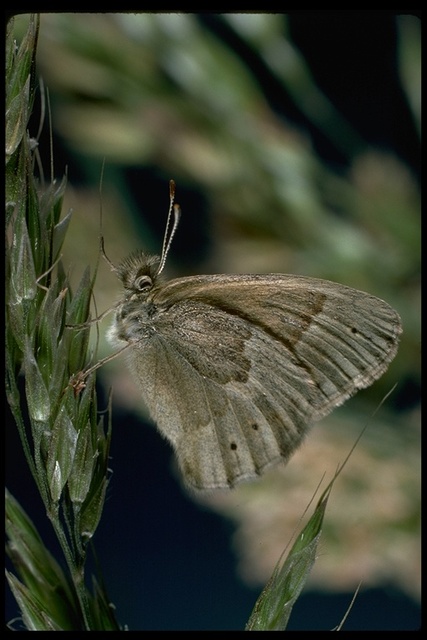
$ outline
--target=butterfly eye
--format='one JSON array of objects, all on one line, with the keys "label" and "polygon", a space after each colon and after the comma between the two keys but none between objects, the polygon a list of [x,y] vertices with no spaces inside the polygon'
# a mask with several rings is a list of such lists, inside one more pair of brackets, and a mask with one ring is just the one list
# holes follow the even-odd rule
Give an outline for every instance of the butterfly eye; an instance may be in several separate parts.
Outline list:
[{"label": "butterfly eye", "polygon": [[134,286],[138,291],[143,291],[146,289],[150,288],[152,285],[152,279],[147,275],[142,275],[136,278],[135,277]]}]

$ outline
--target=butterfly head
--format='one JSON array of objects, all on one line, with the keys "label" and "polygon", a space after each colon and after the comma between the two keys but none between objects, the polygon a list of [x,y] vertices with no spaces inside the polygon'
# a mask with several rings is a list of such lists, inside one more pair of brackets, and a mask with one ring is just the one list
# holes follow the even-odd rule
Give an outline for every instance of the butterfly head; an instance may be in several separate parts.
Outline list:
[{"label": "butterfly head", "polygon": [[117,267],[116,272],[123,285],[125,291],[126,297],[148,293],[154,285],[159,272],[160,257],[155,255],[147,254],[141,251],[136,251],[129,256]]}]

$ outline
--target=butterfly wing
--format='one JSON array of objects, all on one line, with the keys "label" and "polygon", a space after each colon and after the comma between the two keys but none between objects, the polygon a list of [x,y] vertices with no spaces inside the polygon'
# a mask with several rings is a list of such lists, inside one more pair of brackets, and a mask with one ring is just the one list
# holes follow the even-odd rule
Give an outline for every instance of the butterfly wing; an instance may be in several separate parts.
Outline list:
[{"label": "butterfly wing", "polygon": [[327,414],[359,389],[368,386],[384,372],[397,351],[397,339],[402,327],[397,313],[383,301],[364,293],[327,281],[284,275],[251,276],[198,276],[174,280],[153,289],[146,304],[152,307],[150,336],[135,344],[130,354],[148,407],[160,430],[173,443],[186,483],[197,489],[213,489],[233,486],[242,480],[253,478],[280,460],[289,458],[301,442],[311,423]]}]

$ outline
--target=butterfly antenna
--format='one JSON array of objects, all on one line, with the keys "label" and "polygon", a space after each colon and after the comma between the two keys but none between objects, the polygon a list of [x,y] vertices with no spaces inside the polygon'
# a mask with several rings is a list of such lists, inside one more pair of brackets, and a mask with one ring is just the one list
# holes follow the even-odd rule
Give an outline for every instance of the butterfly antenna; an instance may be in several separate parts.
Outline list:
[{"label": "butterfly antenna", "polygon": [[100,219],[100,239],[99,237],[100,245],[100,252],[103,257],[109,265],[111,267],[112,271],[117,272],[117,269],[110,259],[108,257],[105,251],[105,247],[103,229],[103,217],[102,196],[103,182],[105,166],[105,157],[102,162],[101,172],[99,185],[100,211],[99,215]]},{"label": "butterfly antenna", "polygon": [[[169,184],[170,198],[170,203],[166,226],[163,243],[161,257],[157,273],[158,276],[162,271],[165,265],[167,256],[174,236],[180,220],[181,212],[179,205],[175,203],[175,182],[171,179]],[[173,212],[174,218],[172,228],[169,230],[171,223],[171,218]]]}]

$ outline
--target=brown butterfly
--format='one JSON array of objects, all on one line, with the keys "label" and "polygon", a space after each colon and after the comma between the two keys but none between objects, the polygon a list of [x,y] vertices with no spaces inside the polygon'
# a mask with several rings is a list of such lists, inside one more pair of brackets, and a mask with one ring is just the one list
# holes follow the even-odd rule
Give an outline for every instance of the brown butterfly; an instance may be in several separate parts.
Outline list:
[{"label": "brown butterfly", "polygon": [[[180,215],[180,208],[174,203],[175,187],[171,180],[169,213],[161,258],[138,252],[131,255],[115,270],[123,284],[124,296],[117,307],[109,338],[114,344],[126,348],[129,365],[152,417],[161,432],[173,445],[185,482],[197,491],[232,487],[241,481],[253,479],[281,460],[287,460],[301,443],[311,423],[325,416],[359,390],[369,386],[384,373],[397,352],[401,323],[399,316],[387,303],[366,293],[330,281],[294,275],[202,275],[163,281],[160,277]],[[168,238],[168,229],[173,212],[174,223]]]}]

